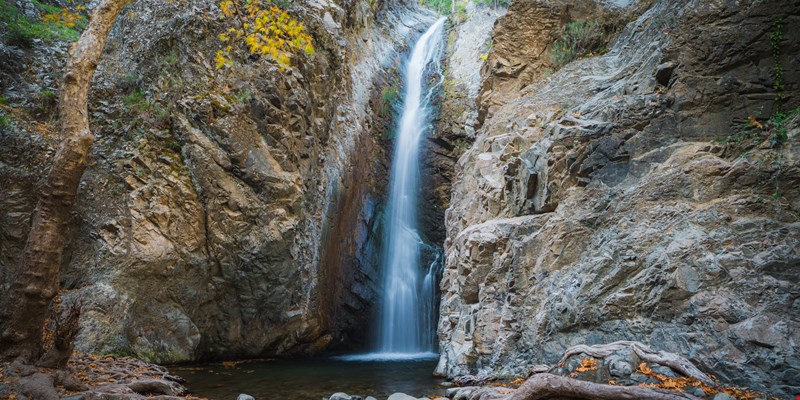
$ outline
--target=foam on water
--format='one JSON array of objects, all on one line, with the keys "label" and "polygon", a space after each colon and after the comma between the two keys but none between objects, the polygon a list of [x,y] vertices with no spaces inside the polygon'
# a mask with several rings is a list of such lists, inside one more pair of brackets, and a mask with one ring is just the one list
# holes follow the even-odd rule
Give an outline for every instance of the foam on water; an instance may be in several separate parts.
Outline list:
[{"label": "foam on water", "polygon": [[432,352],[408,353],[397,353],[376,352],[372,353],[345,355],[332,357],[332,359],[343,361],[365,362],[384,361],[428,361],[438,359],[438,353]]}]

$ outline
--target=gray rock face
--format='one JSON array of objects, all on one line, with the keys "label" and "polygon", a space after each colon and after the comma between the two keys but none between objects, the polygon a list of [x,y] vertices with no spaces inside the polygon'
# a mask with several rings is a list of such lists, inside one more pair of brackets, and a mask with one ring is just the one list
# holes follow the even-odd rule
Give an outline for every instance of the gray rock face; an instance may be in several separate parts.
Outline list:
[{"label": "gray rock face", "polygon": [[[266,58],[244,57],[220,71],[212,65],[222,27],[217,1],[169,2],[143,0],[133,3],[116,26],[97,74],[90,100],[91,125],[97,136],[91,166],[84,175],[62,276],[65,301],[83,300],[82,329],[77,345],[78,350],[132,354],[163,363],[210,357],[255,356],[319,351],[351,340],[369,318],[376,293],[376,235],[380,213],[380,165],[384,163],[381,145],[371,139],[373,81],[384,69],[392,68],[396,53],[435,17],[401,1],[290,1],[289,12],[303,21],[315,40],[316,55],[293,57],[292,67],[281,70]],[[44,173],[58,143],[54,121],[34,122],[21,113],[0,135],[0,182],[5,188],[0,195],[0,286],[21,252],[36,196],[35,183]],[[32,91],[29,82],[57,73],[63,63],[64,52],[46,57],[35,50],[26,60],[30,75],[4,69],[0,73],[4,94],[13,93],[12,103],[23,108]]]},{"label": "gray rock face", "polygon": [[491,47],[490,34],[496,20],[506,12],[504,7],[495,8],[470,2],[466,9],[466,19],[453,26],[449,34],[445,60],[444,78],[441,90],[442,95],[438,104],[439,110],[431,137],[423,143],[423,149],[421,153],[422,171],[423,203],[429,205],[420,210],[420,221],[423,232],[432,243],[441,244],[445,239],[444,212],[450,202],[450,190],[454,174],[456,161],[474,139],[477,120],[477,109],[474,100],[481,86],[480,71],[489,48]]},{"label": "gray rock face", "polygon": [[[780,42],[785,90],[779,102],[772,86],[774,61],[769,36],[779,15],[800,15],[800,6],[773,1],[742,5],[725,2],[659,2],[629,23],[606,55],[577,61],[515,93],[495,94],[492,99],[511,99],[493,106],[473,145],[458,161],[451,202],[447,214],[446,266],[441,284],[443,294],[438,331],[442,355],[436,372],[450,376],[481,373],[524,374],[536,364],[557,362],[563,349],[581,343],[592,344],[637,339],[659,349],[682,354],[723,381],[783,396],[799,391],[800,355],[797,341],[800,281],[800,164],[800,118],[781,125],[789,137],[780,147],[770,144],[771,128],[755,133],[751,144],[723,144],[718,141],[748,133],[747,119],[759,110],[762,122],[777,111],[799,107],[800,69],[789,59],[800,52],[798,30],[782,29],[785,39]],[[514,4],[495,29],[523,34],[529,25],[516,23]],[[502,45],[495,33],[496,59],[522,57],[513,46]],[[621,358],[607,367],[611,375],[629,373],[630,364]]]}]

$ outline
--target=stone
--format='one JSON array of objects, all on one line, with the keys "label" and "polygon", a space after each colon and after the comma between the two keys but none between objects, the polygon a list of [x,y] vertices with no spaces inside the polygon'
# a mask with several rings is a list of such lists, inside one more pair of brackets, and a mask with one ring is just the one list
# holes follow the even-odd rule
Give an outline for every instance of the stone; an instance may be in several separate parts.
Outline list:
[{"label": "stone", "polygon": [[345,393],[340,392],[334,394],[329,397],[329,400],[356,400],[356,398]]},{"label": "stone", "polygon": [[687,388],[686,392],[701,398],[706,397],[706,393],[705,392],[702,388],[698,387],[689,387],[691,388]]},{"label": "stone", "polygon": [[54,379],[52,375],[44,373],[38,372],[31,375],[21,378],[17,384],[19,391],[19,393],[32,399],[43,400],[58,400],[59,397],[54,386]]},{"label": "stone", "polygon": [[416,397],[410,396],[404,393],[393,393],[395,394],[390,395],[387,400],[418,400]]},{"label": "stone", "polygon": [[455,387],[446,389],[445,396],[451,399],[465,399],[469,397],[472,393],[479,388],[475,386],[466,386],[464,387]]},{"label": "stone", "polygon": [[732,396],[725,393],[718,393],[713,396],[712,400],[735,400],[736,398]]},{"label": "stone", "polygon": [[603,361],[612,376],[619,378],[626,378],[636,371],[638,367],[639,361],[638,357],[629,349],[625,349],[614,353],[604,358]]},{"label": "stone", "polygon": [[[255,400],[255,398],[254,397],[243,393],[238,395],[236,400]],[[347,399],[342,399],[345,400],[349,400]]]}]

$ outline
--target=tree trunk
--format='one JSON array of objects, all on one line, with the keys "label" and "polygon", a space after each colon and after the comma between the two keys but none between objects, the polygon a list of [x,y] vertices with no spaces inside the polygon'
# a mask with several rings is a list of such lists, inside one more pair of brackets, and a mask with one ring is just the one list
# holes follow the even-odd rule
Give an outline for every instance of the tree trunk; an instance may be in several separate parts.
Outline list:
[{"label": "tree trunk", "polygon": [[53,165],[46,179],[33,215],[31,229],[19,265],[12,278],[9,299],[3,311],[2,332],[0,336],[0,353],[4,359],[20,358],[29,363],[35,362],[42,356],[42,335],[49,304],[59,289],[60,267],[67,225],[82,175],[85,169],[94,137],[89,128],[87,104],[91,80],[109,33],[122,9],[130,0],[103,0],[93,11],[88,25],[77,42],[71,46],[60,91],[59,114],[62,136],[62,141],[53,161]]}]

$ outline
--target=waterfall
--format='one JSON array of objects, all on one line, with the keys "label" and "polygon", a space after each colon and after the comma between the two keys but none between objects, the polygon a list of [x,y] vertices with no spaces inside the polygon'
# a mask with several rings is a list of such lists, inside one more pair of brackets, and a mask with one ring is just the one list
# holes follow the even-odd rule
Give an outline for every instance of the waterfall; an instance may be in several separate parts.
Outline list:
[{"label": "waterfall", "polygon": [[420,178],[419,157],[421,143],[430,124],[430,102],[437,85],[426,88],[428,74],[432,72],[441,75],[440,59],[442,55],[443,29],[445,18],[441,18],[428,29],[415,44],[405,69],[403,105],[396,138],[390,177],[390,185],[384,243],[383,269],[384,275],[382,308],[380,317],[378,350],[382,353],[401,353],[406,354],[430,352],[434,350],[432,324],[435,300],[433,296],[435,272],[426,271],[420,267],[420,248],[423,244],[417,232],[417,202]]},{"label": "waterfall", "polygon": [[[434,337],[435,333],[436,278],[442,262],[440,254],[436,252],[436,258],[427,268],[421,267],[422,249],[432,252],[431,247],[423,243],[417,231],[417,202],[420,180],[419,155],[422,140],[430,127],[431,101],[443,80],[440,63],[443,55],[443,28],[446,18],[440,18],[415,43],[405,68],[402,111],[398,125],[391,168],[389,194],[384,228],[382,270],[384,274],[382,307],[379,317],[379,332],[377,352],[337,357],[342,360],[359,361],[418,359],[436,358]],[[429,84],[430,76],[435,76],[439,79],[433,84]]]}]

